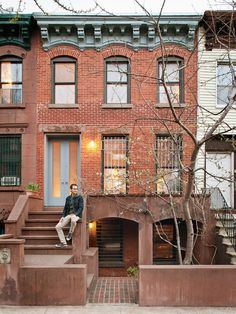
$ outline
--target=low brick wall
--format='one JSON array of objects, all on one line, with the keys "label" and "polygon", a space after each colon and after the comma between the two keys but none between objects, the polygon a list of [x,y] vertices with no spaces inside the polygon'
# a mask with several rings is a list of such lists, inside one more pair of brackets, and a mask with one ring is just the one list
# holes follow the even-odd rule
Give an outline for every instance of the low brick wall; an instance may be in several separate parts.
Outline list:
[{"label": "low brick wall", "polygon": [[21,294],[19,303],[22,305],[82,305],[86,304],[87,291],[86,278],[87,269],[85,264],[76,265],[74,264],[67,264],[60,266],[24,266],[20,268],[19,275],[20,292]]},{"label": "low brick wall", "polygon": [[228,306],[236,306],[236,266],[224,265],[205,265],[195,266],[189,265],[183,266],[145,265],[141,265],[139,275],[139,305],[142,306]]}]

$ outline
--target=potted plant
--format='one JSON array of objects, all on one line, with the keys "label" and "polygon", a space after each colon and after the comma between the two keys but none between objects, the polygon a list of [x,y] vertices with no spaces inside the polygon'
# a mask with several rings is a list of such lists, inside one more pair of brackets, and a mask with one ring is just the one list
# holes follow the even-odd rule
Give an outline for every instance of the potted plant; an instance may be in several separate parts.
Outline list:
[{"label": "potted plant", "polygon": [[25,187],[25,190],[27,195],[32,195],[33,193],[37,193],[39,190],[39,184],[32,182],[28,183]]}]

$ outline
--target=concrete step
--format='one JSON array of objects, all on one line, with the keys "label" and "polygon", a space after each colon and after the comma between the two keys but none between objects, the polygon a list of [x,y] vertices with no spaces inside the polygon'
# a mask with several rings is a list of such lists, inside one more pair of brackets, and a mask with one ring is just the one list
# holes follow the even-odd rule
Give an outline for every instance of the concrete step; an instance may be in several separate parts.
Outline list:
[{"label": "concrete step", "polygon": [[[64,255],[68,254],[72,255],[72,246],[70,245],[64,248],[56,248],[55,245],[49,244],[47,245],[25,245],[25,254],[33,254],[33,255],[37,254],[46,255],[50,254],[54,255],[56,254],[60,255]],[[59,241],[55,242],[58,243],[59,243]]]},{"label": "concrete step", "polygon": [[[46,235],[44,236],[53,235],[57,235],[57,233],[55,227],[24,227],[20,230],[22,230],[22,235]],[[66,227],[62,229],[66,231],[64,232],[68,232],[69,231],[69,227]]]},{"label": "concrete step", "polygon": [[59,220],[57,219],[26,219],[25,222],[25,227],[55,227]]},{"label": "concrete step", "polygon": [[28,219],[57,219],[59,222],[59,220],[62,216],[62,210],[61,212],[57,211],[36,211],[34,212],[29,212],[28,217]]},{"label": "concrete step", "polygon": [[43,210],[44,211],[48,212],[55,211],[62,213],[63,209],[63,206],[50,206],[46,207],[46,205]]},{"label": "concrete step", "polygon": [[[35,236],[27,235],[23,236],[23,235],[18,238],[24,239],[26,240],[25,244],[28,245],[41,245],[39,244],[45,245],[49,244],[52,245],[58,243],[59,239],[57,235],[55,236]],[[70,240],[69,244],[71,242]]]}]

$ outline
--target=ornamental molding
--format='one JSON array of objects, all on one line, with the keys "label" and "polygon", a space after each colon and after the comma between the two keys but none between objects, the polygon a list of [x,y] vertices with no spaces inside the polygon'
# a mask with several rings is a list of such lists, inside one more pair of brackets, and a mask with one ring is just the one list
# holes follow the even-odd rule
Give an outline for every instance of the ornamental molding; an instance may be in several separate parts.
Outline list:
[{"label": "ornamental molding", "polygon": [[[127,46],[136,51],[142,48],[153,50],[160,45],[160,39],[155,22],[155,17],[150,18],[145,16],[104,16],[50,15],[34,14],[34,17],[40,29],[44,49],[47,50],[55,46],[65,44],[75,46],[82,51],[88,48],[93,48],[98,51],[111,44],[122,44]],[[201,17],[200,15],[163,15],[160,19],[160,27],[163,43],[167,43],[181,45],[190,50],[194,48],[194,40],[196,28]]]},{"label": "ornamental molding", "polygon": [[17,15],[11,14],[0,14],[0,44],[1,46],[6,45],[16,45],[28,50],[30,49],[30,31],[32,27],[33,20],[32,19],[32,15],[22,14]]}]

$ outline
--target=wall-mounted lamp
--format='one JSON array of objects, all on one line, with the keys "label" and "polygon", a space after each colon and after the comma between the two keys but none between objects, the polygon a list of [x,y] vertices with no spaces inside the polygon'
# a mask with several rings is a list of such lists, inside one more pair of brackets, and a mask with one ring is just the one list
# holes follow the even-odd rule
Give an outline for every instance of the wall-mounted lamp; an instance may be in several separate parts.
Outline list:
[{"label": "wall-mounted lamp", "polygon": [[90,222],[89,225],[89,229],[92,229],[93,227],[93,222]]},{"label": "wall-mounted lamp", "polygon": [[93,140],[92,140],[88,143],[88,147],[91,151],[92,150],[96,149],[97,145],[95,141]]}]

